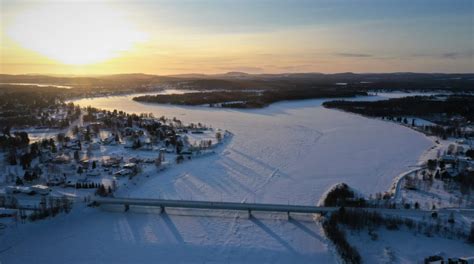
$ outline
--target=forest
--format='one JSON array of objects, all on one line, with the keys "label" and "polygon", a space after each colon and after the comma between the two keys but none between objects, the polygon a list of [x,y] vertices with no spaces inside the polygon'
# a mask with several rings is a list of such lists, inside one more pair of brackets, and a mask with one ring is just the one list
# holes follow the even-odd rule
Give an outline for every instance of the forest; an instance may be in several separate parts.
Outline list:
[{"label": "forest", "polygon": [[133,100],[141,102],[169,104],[192,105],[205,105],[214,106],[219,103],[221,107],[244,108],[258,108],[263,107],[275,102],[286,100],[299,100],[304,99],[327,98],[353,97],[360,95],[367,95],[367,93],[359,91],[355,89],[342,89],[335,87],[330,87],[314,88],[310,86],[304,86],[290,89],[276,89],[260,91],[223,91],[164,95],[146,95],[133,98]]},{"label": "forest", "polygon": [[379,117],[389,117],[412,116],[432,118],[435,118],[440,115],[445,115],[449,117],[460,116],[464,118],[468,121],[474,121],[474,95],[461,94],[463,95],[450,95],[445,98],[440,98],[433,96],[416,96],[369,102],[365,102],[345,101],[341,100],[324,102],[323,105],[328,108],[335,108],[350,112],[358,113],[363,115]]}]

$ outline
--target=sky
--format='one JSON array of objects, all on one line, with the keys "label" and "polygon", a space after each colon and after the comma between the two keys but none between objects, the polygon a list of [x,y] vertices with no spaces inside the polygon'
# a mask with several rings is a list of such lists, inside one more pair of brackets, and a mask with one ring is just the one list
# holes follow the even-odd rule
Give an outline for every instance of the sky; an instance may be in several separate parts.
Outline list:
[{"label": "sky", "polygon": [[234,71],[253,73],[320,72],[474,72],[474,0],[240,0],[118,1],[68,0],[63,1],[19,0],[0,0],[0,72],[12,74],[34,73],[47,74],[72,74],[76,75],[130,73],[169,74],[196,73],[220,73]]}]

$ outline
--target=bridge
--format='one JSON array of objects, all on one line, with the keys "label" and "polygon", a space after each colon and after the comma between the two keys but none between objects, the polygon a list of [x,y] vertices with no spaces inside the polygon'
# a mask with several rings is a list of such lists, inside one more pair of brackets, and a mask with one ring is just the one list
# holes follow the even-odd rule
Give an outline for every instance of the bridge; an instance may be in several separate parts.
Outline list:
[{"label": "bridge", "polygon": [[[225,202],[202,201],[180,200],[156,199],[130,198],[102,198],[98,197],[91,200],[97,205],[119,205],[124,206],[124,210],[128,211],[131,206],[155,207],[160,208],[160,212],[164,212],[166,208],[186,208],[197,209],[247,211],[250,217],[252,211],[271,212],[278,212],[287,213],[288,217],[292,213],[315,214],[325,214],[337,211],[341,208],[339,207],[307,206],[299,205],[271,204],[247,203]],[[419,217],[432,217],[434,210],[410,209],[397,209],[377,208],[355,207],[349,207],[346,209],[357,210],[363,210],[369,212],[376,212],[386,216],[393,216],[405,218]],[[474,209],[450,208],[443,208],[436,211],[439,216],[446,217],[453,213],[459,215],[474,217]]]},{"label": "bridge", "polygon": [[302,206],[300,205],[268,204],[247,203],[225,202],[196,201],[184,200],[151,199],[128,198],[94,198],[93,203],[100,205],[123,205],[126,211],[131,206],[137,206],[158,207],[163,211],[167,208],[189,208],[198,209],[221,210],[226,210],[247,211],[250,215],[252,211],[273,212],[283,212],[288,214],[293,213],[303,213],[312,214],[316,213],[321,214],[333,212],[339,210],[339,207]]}]

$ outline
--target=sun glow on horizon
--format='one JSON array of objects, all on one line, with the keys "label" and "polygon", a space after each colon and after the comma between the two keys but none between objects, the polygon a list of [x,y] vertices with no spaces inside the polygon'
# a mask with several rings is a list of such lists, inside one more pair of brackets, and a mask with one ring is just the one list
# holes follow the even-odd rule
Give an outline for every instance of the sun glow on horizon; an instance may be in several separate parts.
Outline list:
[{"label": "sun glow on horizon", "polygon": [[136,29],[123,12],[104,4],[92,4],[84,3],[78,4],[53,3],[31,7],[17,14],[7,26],[6,32],[9,37],[22,47],[33,51],[64,64],[77,65],[83,65],[101,62],[117,57],[122,53],[131,50],[136,43],[145,41],[148,37],[145,33]]},{"label": "sun glow on horizon", "polygon": [[153,74],[179,74],[195,72],[212,74],[233,71],[255,73],[320,72],[328,73],[343,72],[473,72],[473,0],[430,0],[408,1],[398,4],[388,1],[368,0],[358,1],[302,1],[274,0],[270,1],[234,0],[175,1],[165,0],[139,1],[133,0],[0,0],[0,74],[22,74],[26,73],[92,75],[138,72]]}]

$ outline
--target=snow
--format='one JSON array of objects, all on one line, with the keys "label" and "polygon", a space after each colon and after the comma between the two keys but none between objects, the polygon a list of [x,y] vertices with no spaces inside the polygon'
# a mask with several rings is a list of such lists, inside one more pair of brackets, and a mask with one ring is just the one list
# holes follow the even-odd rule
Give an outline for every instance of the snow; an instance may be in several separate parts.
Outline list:
[{"label": "snow", "polygon": [[314,263],[315,258],[325,263],[334,263],[334,257],[328,253],[327,243],[320,230],[310,219],[294,220],[289,222],[278,215],[248,219],[244,216],[238,218],[234,212],[227,216],[211,217],[202,214],[182,215],[172,213],[161,215],[153,214],[106,212],[91,208],[84,208],[79,210],[75,210],[69,215],[62,215],[53,219],[8,229],[6,234],[0,237],[0,261],[8,263],[161,263],[287,263],[296,259],[300,263]]},{"label": "snow", "polygon": [[[75,102],[83,106],[122,110],[132,113],[150,112],[157,116],[176,117],[186,123],[196,122],[231,131],[234,137],[224,147],[216,150],[217,154],[183,163],[162,172],[146,170],[117,192],[120,196],[159,198],[314,205],[328,188],[341,181],[366,195],[387,190],[396,176],[416,165],[420,156],[433,144],[432,140],[413,130],[395,124],[321,107],[322,100],[310,100],[277,103],[263,109],[245,110],[146,104],[130,100],[132,96],[115,96],[106,98],[83,99]],[[262,214],[250,219],[240,215],[218,212],[217,217],[184,215],[173,213],[163,215],[101,211],[91,208],[83,208],[79,205],[71,214],[7,230],[0,238],[0,262],[28,263],[32,261],[53,263],[76,262],[152,262],[156,261],[190,263],[199,262],[258,263],[307,263],[311,262],[332,263],[336,261],[331,245],[323,236],[320,225],[310,218],[303,221],[288,221],[280,215]]]},{"label": "snow", "polygon": [[372,240],[367,231],[355,232],[346,231],[346,233],[349,243],[357,248],[362,257],[364,263],[419,263],[423,263],[423,258],[433,255],[442,255],[444,258],[470,256],[474,251],[474,247],[459,240],[453,240],[435,236],[429,237],[422,234],[413,235],[413,232],[404,230],[391,231],[383,229],[379,229],[374,232],[379,236],[377,240]]}]

